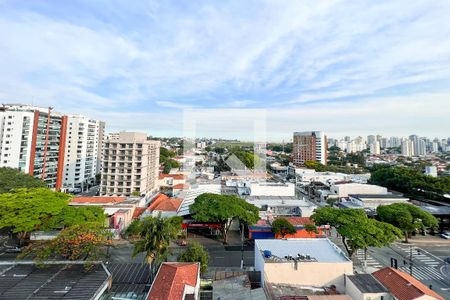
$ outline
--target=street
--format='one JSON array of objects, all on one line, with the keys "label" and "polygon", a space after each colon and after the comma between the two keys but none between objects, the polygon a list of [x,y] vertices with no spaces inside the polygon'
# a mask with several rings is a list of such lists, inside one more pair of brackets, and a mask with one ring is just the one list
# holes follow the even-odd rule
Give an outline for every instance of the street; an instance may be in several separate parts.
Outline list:
[{"label": "street", "polygon": [[[442,246],[432,245],[418,245],[413,242],[411,244],[395,243],[389,247],[377,248],[369,248],[367,255],[367,267],[380,268],[387,266],[391,266],[391,258],[397,260],[397,265],[398,269],[411,275],[446,298],[450,300],[450,266],[444,262],[444,258],[450,256],[450,243],[443,241],[448,243],[438,244]],[[359,249],[356,255],[361,262],[364,262],[364,251]],[[410,256],[412,259],[412,266],[410,263]]]}]

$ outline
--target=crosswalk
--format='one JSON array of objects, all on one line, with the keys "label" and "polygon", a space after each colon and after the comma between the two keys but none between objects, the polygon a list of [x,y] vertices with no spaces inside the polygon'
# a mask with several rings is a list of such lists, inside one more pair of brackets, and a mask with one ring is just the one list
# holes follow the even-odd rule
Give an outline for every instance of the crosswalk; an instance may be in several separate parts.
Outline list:
[{"label": "crosswalk", "polygon": [[[367,263],[367,267],[368,266],[376,268],[383,268],[383,266],[368,253],[367,254],[366,258]],[[364,264],[365,259],[364,250],[362,249],[358,249],[356,252],[356,256],[361,263]]]},{"label": "crosswalk", "polygon": [[[421,280],[443,280],[445,279],[439,270],[439,266],[443,263],[434,257],[424,250],[415,246],[411,247],[407,245],[397,244],[397,248],[404,253],[406,258],[405,261],[409,264],[409,258],[412,253],[413,267],[412,274],[416,279]],[[399,267],[399,269],[409,274],[410,273],[410,269],[408,265]],[[424,265],[419,265],[418,262],[420,262]]]},{"label": "crosswalk", "polygon": [[[412,276],[419,280],[433,280],[437,279],[444,280],[444,278],[437,268],[433,267],[426,266],[422,266],[418,267],[414,266],[412,270]],[[410,270],[408,266],[402,266],[398,268],[408,274],[409,274]]]}]

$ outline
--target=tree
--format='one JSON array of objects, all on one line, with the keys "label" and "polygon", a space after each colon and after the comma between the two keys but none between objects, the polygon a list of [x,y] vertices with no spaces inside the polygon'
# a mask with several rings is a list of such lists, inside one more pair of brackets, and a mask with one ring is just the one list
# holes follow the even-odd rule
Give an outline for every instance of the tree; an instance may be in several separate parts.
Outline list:
[{"label": "tree", "polygon": [[247,224],[253,224],[257,222],[259,218],[259,211],[257,207],[236,196],[230,195],[221,195],[209,193],[205,193],[200,195],[196,198],[194,203],[190,208],[190,212],[195,220],[203,222],[216,222],[221,224],[221,230],[224,243],[227,243],[227,234],[233,219],[237,219]]},{"label": "tree", "polygon": [[315,212],[311,217],[315,222],[316,224],[325,225],[330,225],[336,228],[337,232],[342,236],[342,241],[350,257],[352,256],[357,249],[365,249],[368,247],[382,247],[390,244],[402,235],[401,231],[397,228],[390,224],[378,221],[374,219],[369,219],[363,209],[342,209],[326,207],[323,207],[316,210]]},{"label": "tree", "polygon": [[71,196],[67,194],[52,191],[46,188],[39,188],[35,189],[16,189],[9,193],[0,194],[0,228],[7,227],[11,227],[14,233],[20,233],[24,234],[35,230],[46,229],[46,225],[51,218],[58,215],[66,207]]},{"label": "tree", "polygon": [[258,167],[261,163],[261,162],[260,158],[256,155],[252,153],[246,151],[240,150],[233,150],[232,152],[246,167],[250,169],[254,169]]},{"label": "tree", "polygon": [[438,220],[434,216],[418,207],[411,204],[403,203],[396,203],[389,205],[379,206],[377,209],[377,214],[378,218],[382,221],[393,225],[399,228],[403,231],[406,243],[408,242],[408,238],[412,232],[418,229],[430,228],[435,229],[438,227]]},{"label": "tree", "polygon": [[295,227],[287,220],[284,218],[277,218],[272,224],[272,231],[273,233],[281,235],[282,239],[283,238],[288,234],[295,234],[297,231]]},{"label": "tree", "polygon": [[187,247],[178,257],[178,261],[181,262],[200,262],[201,269],[201,273],[205,273],[207,269],[209,259],[209,255],[208,253],[202,245],[197,242],[190,242]]},{"label": "tree", "polygon": [[54,240],[31,243],[19,257],[22,258],[32,255],[38,262],[45,260],[51,257],[57,258],[62,257],[69,260],[77,260],[81,259],[89,261],[95,261],[103,259],[106,253],[105,245],[106,247],[110,242],[111,232],[98,223],[86,223],[68,227],[61,231]]},{"label": "tree", "polygon": [[140,239],[134,243],[134,250],[132,256],[134,257],[140,253],[146,253],[146,260],[151,263],[155,262],[159,263],[166,259],[169,254],[169,249],[170,241],[176,239],[180,229],[182,220],[180,217],[164,218],[159,218],[147,217],[140,221],[141,222],[139,235]]},{"label": "tree", "polygon": [[23,188],[43,188],[47,187],[44,182],[31,176],[31,175],[23,173],[16,169],[8,168],[0,168],[0,194],[9,192],[14,189]]},{"label": "tree", "polygon": [[90,206],[88,207],[81,207],[65,206],[60,213],[52,217],[47,221],[43,225],[43,229],[59,229],[68,227],[76,225],[81,225],[87,223],[95,223],[101,225],[105,225],[106,217],[103,208]]},{"label": "tree", "polygon": [[312,235],[312,233],[318,234],[319,232],[317,228],[314,224],[305,224],[304,228],[310,235],[311,237]]},{"label": "tree", "polygon": [[327,170],[327,167],[319,162],[315,161],[306,161],[304,164],[305,167],[311,169],[313,169],[318,172],[322,172]]}]

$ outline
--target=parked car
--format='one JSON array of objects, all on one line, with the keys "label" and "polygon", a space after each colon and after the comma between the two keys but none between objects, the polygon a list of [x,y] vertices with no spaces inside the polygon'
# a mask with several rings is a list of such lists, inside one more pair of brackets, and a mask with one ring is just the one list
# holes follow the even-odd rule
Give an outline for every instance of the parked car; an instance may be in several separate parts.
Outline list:
[{"label": "parked car", "polygon": [[16,247],[12,247],[10,248],[6,248],[5,251],[7,253],[20,253],[22,252],[22,248]]},{"label": "parked car", "polygon": [[444,232],[440,234],[440,237],[446,239],[450,239],[450,233],[448,233]]}]

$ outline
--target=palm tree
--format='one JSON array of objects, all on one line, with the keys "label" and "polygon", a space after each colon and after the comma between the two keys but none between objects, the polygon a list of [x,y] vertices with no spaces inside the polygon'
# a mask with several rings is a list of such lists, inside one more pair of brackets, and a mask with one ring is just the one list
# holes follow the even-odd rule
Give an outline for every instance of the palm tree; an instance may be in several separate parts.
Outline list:
[{"label": "palm tree", "polygon": [[181,227],[181,220],[179,217],[165,218],[159,218],[147,217],[142,220],[140,236],[140,240],[134,243],[133,257],[144,252],[146,253],[146,259],[149,264],[154,262],[159,263],[166,259],[169,254],[169,249],[170,241],[176,239],[176,238]]}]

